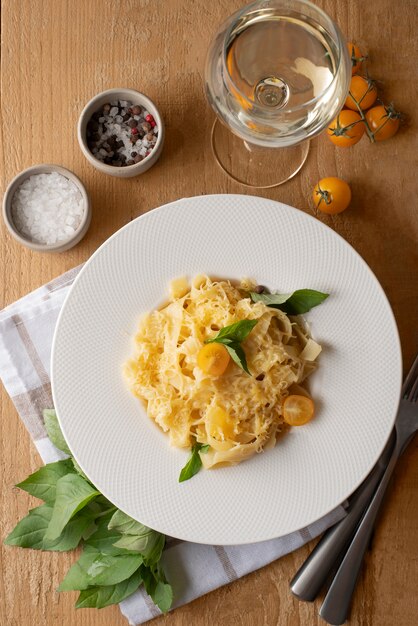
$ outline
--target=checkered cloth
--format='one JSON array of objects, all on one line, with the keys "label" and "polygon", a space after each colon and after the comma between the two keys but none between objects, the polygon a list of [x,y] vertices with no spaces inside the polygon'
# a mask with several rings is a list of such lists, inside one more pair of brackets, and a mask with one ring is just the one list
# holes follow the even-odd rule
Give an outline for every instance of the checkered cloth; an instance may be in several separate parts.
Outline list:
[{"label": "checkered cloth", "polygon": [[[52,462],[65,457],[48,439],[42,417],[42,409],[52,407],[50,376],[50,357],[53,333],[59,312],[74,280],[81,268],[77,267],[24,297],[0,312],[0,377],[44,462]],[[212,546],[189,543],[169,538],[163,557],[163,563],[167,576],[173,587],[175,600],[174,607],[182,605],[267,564],[298,548],[323,532],[345,515],[344,507],[340,506],[325,517],[308,527],[281,538],[251,545],[239,546]],[[120,604],[120,609],[131,625],[143,623],[161,614],[146,593],[141,589]]]}]

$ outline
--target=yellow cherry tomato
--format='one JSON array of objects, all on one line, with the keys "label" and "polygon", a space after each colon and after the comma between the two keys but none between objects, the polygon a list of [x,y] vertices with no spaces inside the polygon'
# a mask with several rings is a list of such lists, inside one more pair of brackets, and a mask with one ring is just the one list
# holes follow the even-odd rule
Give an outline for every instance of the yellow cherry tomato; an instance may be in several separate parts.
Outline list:
[{"label": "yellow cherry tomato", "polygon": [[393,106],[387,106],[379,105],[368,110],[366,114],[366,119],[375,141],[382,141],[395,135],[399,128],[401,114],[394,110]]},{"label": "yellow cherry tomato", "polygon": [[230,357],[228,352],[224,345],[217,343],[210,343],[203,346],[198,353],[197,362],[200,369],[206,374],[214,376],[221,376],[225,371],[230,361]]},{"label": "yellow cherry tomato", "polygon": [[326,131],[329,138],[334,145],[341,147],[348,147],[356,144],[362,137],[365,131],[365,125],[359,113],[351,110],[342,110],[337,117],[333,121]]},{"label": "yellow cherry tomato", "polygon": [[356,74],[360,71],[362,64],[366,57],[363,56],[358,46],[350,42],[347,45],[350,57],[352,68],[352,75]]},{"label": "yellow cherry tomato", "polygon": [[330,214],[337,214],[342,212],[349,206],[351,199],[351,190],[348,184],[343,180],[336,177],[328,177],[320,180],[314,188],[313,193],[313,200],[316,208],[325,213]]},{"label": "yellow cherry tomato", "polygon": [[283,418],[286,423],[292,426],[297,426],[304,425],[312,419],[314,415],[314,403],[311,398],[299,395],[290,395],[283,401]]},{"label": "yellow cherry tomato", "polygon": [[359,106],[363,110],[370,108],[375,103],[377,96],[377,90],[374,82],[361,76],[355,75],[351,78],[349,93],[345,101],[345,106],[353,110],[357,111]]}]

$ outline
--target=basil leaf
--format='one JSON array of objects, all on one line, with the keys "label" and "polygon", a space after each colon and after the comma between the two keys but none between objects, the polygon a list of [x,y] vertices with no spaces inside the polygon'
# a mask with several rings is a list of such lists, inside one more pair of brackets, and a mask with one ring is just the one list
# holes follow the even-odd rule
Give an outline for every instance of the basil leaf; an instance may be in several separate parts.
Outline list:
[{"label": "basil leaf", "polygon": [[113,545],[114,549],[123,549],[138,552],[143,556],[146,564],[153,563],[159,560],[165,544],[165,537],[159,533],[140,523],[118,509],[112,517],[108,526],[109,532],[114,531],[121,533]]},{"label": "basil leaf", "polygon": [[132,554],[130,555],[105,555],[99,554],[89,567],[87,574],[89,581],[89,585],[99,586],[106,585],[113,585],[129,578],[139,567],[144,562],[141,554]]},{"label": "basil leaf", "polygon": [[71,452],[66,442],[61,430],[56,413],[55,409],[44,409],[43,414],[45,427],[49,438],[56,447],[67,454],[71,456]]},{"label": "basil leaf", "polygon": [[253,302],[259,302],[257,301],[263,302],[266,306],[270,306],[279,308],[279,305],[284,304],[293,294],[264,293],[264,292],[260,294],[255,292],[250,292],[250,296]]},{"label": "basil leaf", "polygon": [[142,576],[141,571],[139,568],[130,578],[115,585],[89,587],[81,592],[76,603],[76,608],[102,608],[113,604],[117,604],[134,593],[138,588],[142,581]]},{"label": "basil leaf", "polygon": [[148,533],[144,535],[122,535],[122,537],[115,542],[114,547],[119,548],[123,548],[127,550],[137,552],[141,554],[147,562],[147,564],[159,559],[161,556],[165,541],[165,537],[159,533],[150,529]]},{"label": "basil leaf", "polygon": [[231,342],[240,342],[244,341],[258,322],[258,320],[248,320],[244,319],[231,325],[222,328],[215,337],[205,341],[205,343],[210,343],[214,342],[223,343],[226,345]]},{"label": "basil leaf", "polygon": [[209,451],[210,447],[210,445],[208,444],[204,444],[206,445],[202,445],[200,449],[200,453],[207,453]]},{"label": "basil leaf", "polygon": [[99,553],[98,551],[90,547],[85,547],[79,559],[72,566],[68,571],[64,579],[58,587],[58,591],[79,590],[87,589],[89,585],[89,579],[87,572]]},{"label": "basil leaf", "polygon": [[129,554],[129,551],[119,547],[114,546],[114,543],[118,541],[122,536],[120,533],[114,530],[109,530],[107,526],[111,517],[107,516],[100,519],[97,525],[97,528],[93,534],[86,540],[85,545],[97,550],[106,555]]},{"label": "basil leaf", "polygon": [[44,536],[52,515],[52,507],[46,504],[42,505],[30,510],[27,516],[20,520],[11,533],[7,537],[4,542],[7,545],[19,546],[24,548],[43,549],[43,542]]},{"label": "basil leaf", "polygon": [[144,565],[151,566],[157,564],[161,558],[163,550],[165,546],[165,535],[158,533],[155,534],[157,535],[151,542],[151,539],[148,543],[146,549],[141,551],[144,557]]},{"label": "basil leaf", "polygon": [[56,496],[51,519],[45,537],[48,540],[52,540],[58,537],[70,519],[100,493],[96,490],[86,481],[80,476],[76,474],[68,474],[58,480],[56,486]]},{"label": "basil leaf", "polygon": [[225,349],[226,348],[230,356],[236,364],[248,374],[251,375],[250,371],[249,371],[244,350],[239,343],[234,343],[229,345],[225,345]]},{"label": "basil leaf", "polygon": [[[64,528],[61,534],[55,539],[49,540],[44,536],[42,548],[43,550],[64,552],[76,548],[92,523],[91,517],[83,511],[81,511],[70,520]],[[51,517],[52,515],[52,508],[51,510]]]},{"label": "basil leaf", "polygon": [[4,541],[5,545],[13,545],[25,548],[53,551],[65,551],[74,549],[79,543],[85,530],[91,522],[91,518],[86,515],[80,515],[73,518],[58,537],[53,540],[49,540],[44,537],[52,516],[53,510],[51,506],[44,504],[29,511],[28,515],[20,521]]},{"label": "basil leaf", "polygon": [[164,613],[168,612],[172,606],[173,598],[173,592],[172,588],[170,584],[159,581],[156,586],[151,596],[153,601],[160,609]]},{"label": "basil leaf", "polygon": [[277,308],[290,315],[299,315],[308,312],[314,307],[322,303],[329,295],[318,291],[307,289],[295,290],[292,294],[265,294],[267,293],[257,294],[251,291],[250,295],[253,302],[261,301],[268,306],[275,308]]},{"label": "basil leaf", "polygon": [[173,597],[173,593],[171,585],[167,581],[161,566],[157,565],[156,567],[151,568],[143,566],[140,568],[144,584],[145,590],[162,612],[166,612],[171,608]]},{"label": "basil leaf", "polygon": [[191,455],[188,461],[185,466],[181,470],[179,478],[179,482],[183,482],[193,477],[201,469],[202,463],[199,453],[200,449],[202,448],[202,444],[196,442],[191,449]]},{"label": "basil leaf", "polygon": [[23,481],[17,484],[16,486],[47,503],[52,505],[55,499],[57,481],[63,476],[73,471],[72,460],[67,459],[47,464],[32,474]]},{"label": "basil leaf", "polygon": [[112,517],[108,525],[109,530],[115,530],[122,534],[138,535],[145,534],[151,530],[149,527],[145,526],[132,518],[120,510],[117,510]]}]

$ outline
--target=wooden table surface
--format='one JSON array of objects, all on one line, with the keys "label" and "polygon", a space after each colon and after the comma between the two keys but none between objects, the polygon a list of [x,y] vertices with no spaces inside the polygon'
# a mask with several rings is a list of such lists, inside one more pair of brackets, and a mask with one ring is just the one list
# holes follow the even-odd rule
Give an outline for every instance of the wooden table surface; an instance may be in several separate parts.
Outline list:
[{"label": "wooden table surface", "polygon": [[[242,0],[175,0],[155,2],[148,0],[2,0],[2,23],[1,184],[4,191],[9,180],[22,169],[37,163],[58,163],[73,170],[85,183],[93,203],[93,219],[87,236],[76,248],[56,256],[31,252],[13,241],[2,224],[0,248],[1,304],[8,304],[61,273],[86,260],[106,238],[130,220],[159,205],[184,196],[213,193],[252,193],[227,179],[215,164],[208,144],[213,115],[204,97],[203,72],[206,49],[219,23],[242,4]],[[417,1],[316,0],[339,24],[347,37],[363,45],[370,55],[370,74],[381,81],[387,101],[392,101],[409,116],[409,125],[392,140],[372,146],[365,138],[352,149],[337,149],[324,137],[315,138],[303,172],[284,186],[257,194],[288,203],[309,214],[311,187],[320,177],[338,175],[350,181],[353,192],[352,208],[338,217],[317,216],[347,240],[362,255],[382,283],[393,308],[400,331],[405,369],[409,367],[417,350],[418,189],[417,136]],[[357,589],[349,623],[358,626],[412,626],[418,623],[418,597],[415,590],[418,573],[418,440],[412,444],[396,470],[391,493]],[[76,140],[76,122],[84,103],[100,90],[122,85],[142,90],[159,104],[167,125],[167,140],[162,158],[145,176],[121,180],[100,174],[89,165],[81,153]],[[314,542],[265,568],[154,621],[155,625],[307,626],[324,623],[318,616],[319,603],[301,603],[292,598],[287,583],[313,547]],[[55,590],[76,555],[42,552],[2,547],[0,624],[13,626],[97,626],[126,624],[118,608],[74,610],[74,592],[58,594]],[[2,388],[0,432],[1,494],[1,539],[26,513],[32,499],[12,486],[40,465],[40,459],[5,392]]]}]

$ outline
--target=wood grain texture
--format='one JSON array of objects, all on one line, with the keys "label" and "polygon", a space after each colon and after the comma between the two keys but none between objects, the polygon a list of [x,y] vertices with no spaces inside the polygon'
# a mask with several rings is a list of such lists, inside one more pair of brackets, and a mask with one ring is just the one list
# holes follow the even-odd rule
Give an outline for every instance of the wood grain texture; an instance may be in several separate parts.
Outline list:
[{"label": "wood grain texture", "polygon": [[[19,170],[37,163],[58,163],[73,170],[85,183],[92,199],[94,215],[87,237],[74,249],[57,256],[28,252],[12,240],[2,224],[0,235],[1,304],[5,305],[83,261],[111,234],[130,220],[156,206],[181,197],[207,193],[245,193],[240,186],[229,181],[215,166],[209,147],[209,135],[213,116],[204,98],[203,71],[206,49],[219,23],[243,3],[239,0],[171,0],[167,2],[146,0],[2,0],[2,24],[1,189]],[[319,5],[336,18],[346,36],[364,46],[371,56],[370,72],[382,82],[387,101],[394,101],[409,117],[409,124],[393,140],[372,146],[365,139],[352,150],[336,150],[323,136],[315,139],[303,173],[281,188],[256,193],[285,202],[310,214],[310,190],[322,176],[339,175],[352,184],[353,200],[350,210],[337,217],[317,216],[350,242],[373,269],[387,293],[399,325],[405,368],[409,368],[417,348],[418,195],[416,114],[417,74],[417,0],[394,3],[390,0],[316,0]],[[418,442],[413,443],[395,473],[392,490],[357,589],[349,623],[354,626],[414,626],[418,619],[416,581],[418,574]],[[159,104],[167,125],[167,141],[162,158],[145,176],[121,181],[99,173],[86,162],[78,147],[75,130],[78,116],[85,102],[102,89],[123,85],[144,91]],[[154,621],[155,626],[191,624],[195,626],[313,626],[324,623],[317,615],[320,603],[306,604],[293,600],[287,584],[310,550],[313,543],[259,571]],[[36,552],[2,547],[0,621],[2,625],[122,626],[126,623],[115,606],[101,611],[74,609],[75,593],[58,594],[55,590],[76,555]],[[39,458],[7,395],[2,389],[0,429],[1,453],[0,534],[3,538],[34,502],[12,486],[40,464]]]}]

